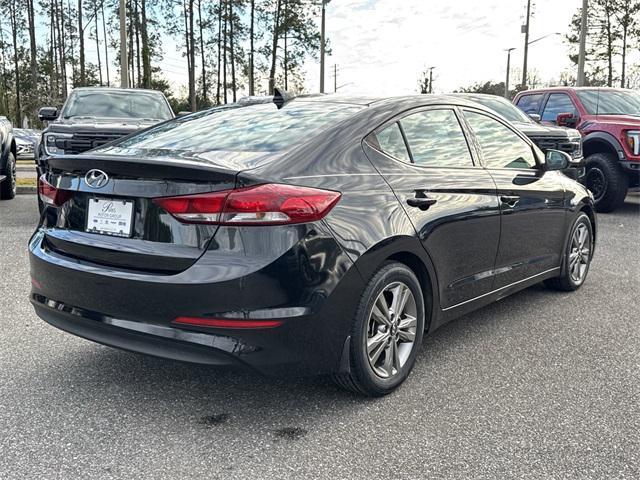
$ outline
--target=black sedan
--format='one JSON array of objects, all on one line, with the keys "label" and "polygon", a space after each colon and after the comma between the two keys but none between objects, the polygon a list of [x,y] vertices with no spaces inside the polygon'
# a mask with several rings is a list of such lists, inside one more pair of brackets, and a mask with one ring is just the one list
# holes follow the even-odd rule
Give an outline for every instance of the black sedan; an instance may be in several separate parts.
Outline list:
[{"label": "black sedan", "polygon": [[39,195],[47,206],[30,244],[32,302],[38,315],[55,327],[107,345],[163,357],[206,364],[245,365],[267,374],[331,374],[341,386],[370,396],[389,393],[407,378],[417,358],[424,332],[431,332],[447,321],[541,281],[558,290],[575,290],[584,283],[595,247],[596,225],[593,200],[585,188],[558,172],[570,162],[567,153],[551,150],[544,155],[529,139],[486,108],[460,97],[424,96],[384,99],[358,99],[316,95],[289,100],[277,94],[273,103],[212,109],[172,120],[86,154],[51,158],[49,171],[40,180]]}]

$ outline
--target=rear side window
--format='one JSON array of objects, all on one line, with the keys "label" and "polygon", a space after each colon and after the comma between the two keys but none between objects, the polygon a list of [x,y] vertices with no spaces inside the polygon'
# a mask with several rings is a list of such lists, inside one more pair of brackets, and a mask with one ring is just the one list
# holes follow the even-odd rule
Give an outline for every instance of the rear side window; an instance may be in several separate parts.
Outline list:
[{"label": "rear side window", "polygon": [[400,160],[410,162],[410,158],[398,123],[397,122],[379,132],[376,135],[380,149],[384,152]]},{"label": "rear side window", "polygon": [[575,106],[569,96],[563,93],[554,93],[549,96],[542,115],[542,120],[545,121],[556,123],[557,115],[563,113],[572,113],[575,117],[578,113]]},{"label": "rear side window", "polygon": [[409,115],[401,119],[400,123],[405,133],[413,160],[417,165],[435,167],[469,167],[473,165],[468,146],[455,112],[449,108],[440,110],[428,110]]},{"label": "rear side window", "polygon": [[509,168],[528,169],[536,167],[536,162],[531,146],[510,129],[496,120],[485,115],[465,110],[465,117],[473,130],[482,150],[485,166],[489,168]]},{"label": "rear side window", "polygon": [[167,150],[190,154],[212,151],[242,151],[277,152],[306,139],[311,134],[345,119],[361,109],[360,106],[348,104],[333,104],[322,102],[294,102],[278,110],[274,104],[263,104],[250,106],[212,109],[164,123],[121,141],[115,145],[115,149],[128,149],[145,150],[153,154]]},{"label": "rear side window", "polygon": [[517,102],[517,106],[523,111],[528,114],[533,113],[538,113],[541,102],[544,94],[539,94],[523,95]]}]

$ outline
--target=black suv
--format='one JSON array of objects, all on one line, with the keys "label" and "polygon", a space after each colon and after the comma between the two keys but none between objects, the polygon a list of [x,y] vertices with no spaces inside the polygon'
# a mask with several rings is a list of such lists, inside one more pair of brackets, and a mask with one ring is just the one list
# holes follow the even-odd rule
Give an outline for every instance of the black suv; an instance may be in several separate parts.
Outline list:
[{"label": "black suv", "polygon": [[139,89],[126,89],[102,87],[86,87],[73,89],[60,111],[55,107],[44,107],[40,109],[38,115],[41,120],[50,122],[47,128],[43,130],[40,145],[34,157],[38,166],[39,175],[46,171],[47,157],[65,154],[79,154],[162,121],[173,118],[174,114],[165,96],[159,91]]},{"label": "black suv", "polygon": [[468,99],[491,109],[506,119],[528,137],[545,153],[549,150],[559,150],[568,153],[572,160],[569,168],[562,172],[576,180],[583,180],[585,173],[581,136],[579,132],[574,129],[540,124],[503,97],[489,94],[456,94],[456,96],[463,96]]}]

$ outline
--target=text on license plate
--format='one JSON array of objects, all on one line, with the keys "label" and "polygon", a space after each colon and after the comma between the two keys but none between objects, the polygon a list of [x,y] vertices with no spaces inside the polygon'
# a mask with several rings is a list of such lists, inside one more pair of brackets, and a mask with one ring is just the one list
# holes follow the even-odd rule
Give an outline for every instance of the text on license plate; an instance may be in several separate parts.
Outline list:
[{"label": "text on license plate", "polygon": [[96,233],[127,237],[131,236],[133,213],[133,201],[90,198],[88,206],[86,231]]}]

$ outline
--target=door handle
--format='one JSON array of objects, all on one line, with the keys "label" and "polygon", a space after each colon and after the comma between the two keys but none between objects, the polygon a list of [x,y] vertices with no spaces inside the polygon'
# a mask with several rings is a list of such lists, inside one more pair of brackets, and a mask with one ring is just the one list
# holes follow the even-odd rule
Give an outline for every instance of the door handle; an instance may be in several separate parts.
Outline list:
[{"label": "door handle", "polygon": [[437,203],[437,199],[426,197],[428,198],[410,198],[406,200],[407,204],[412,207],[416,207],[422,210],[426,210],[436,203]]},{"label": "door handle", "polygon": [[502,203],[506,204],[511,207],[515,207],[515,205],[519,202],[520,198],[519,196],[510,196],[504,195],[499,197]]}]

